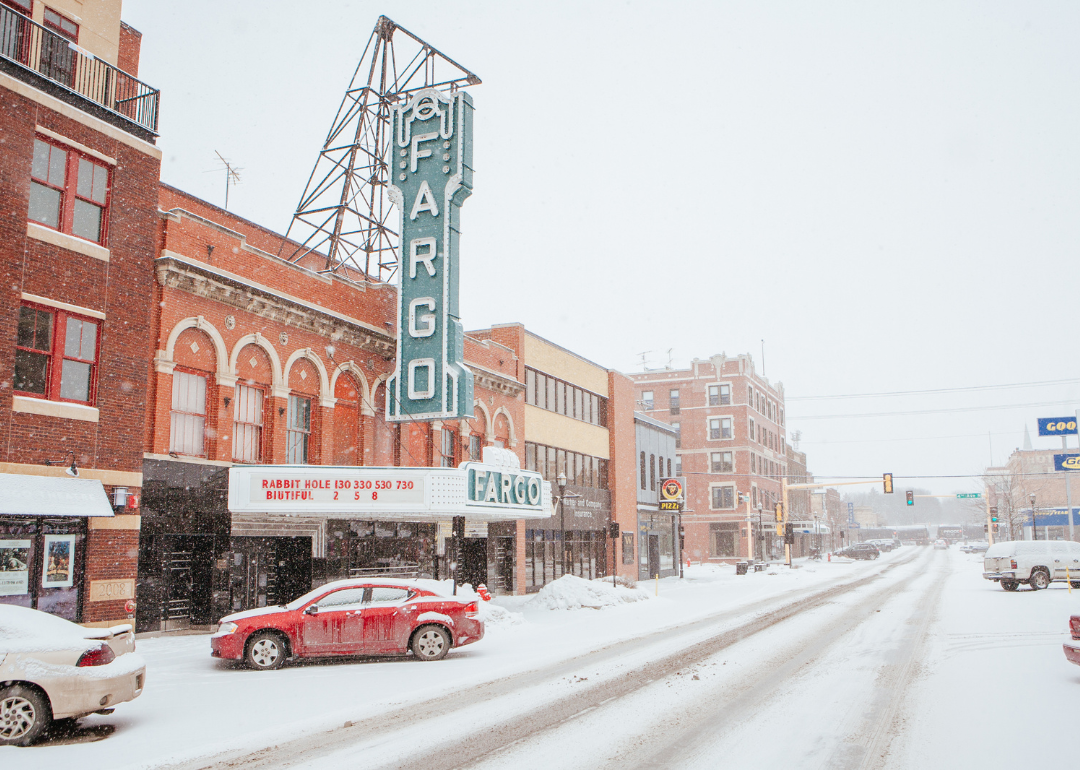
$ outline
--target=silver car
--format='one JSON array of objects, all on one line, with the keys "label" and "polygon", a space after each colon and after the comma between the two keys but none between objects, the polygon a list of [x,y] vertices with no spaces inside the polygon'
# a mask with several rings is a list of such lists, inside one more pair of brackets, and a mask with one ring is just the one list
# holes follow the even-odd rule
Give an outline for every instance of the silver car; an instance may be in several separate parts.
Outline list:
[{"label": "silver car", "polygon": [[110,713],[115,705],[132,700],[140,695],[145,684],[145,665],[141,657],[133,653],[135,641],[132,627],[127,624],[104,629],[86,628],[50,614],[19,606],[0,605],[0,745],[26,746],[34,742],[54,719],[77,718],[93,713]]}]

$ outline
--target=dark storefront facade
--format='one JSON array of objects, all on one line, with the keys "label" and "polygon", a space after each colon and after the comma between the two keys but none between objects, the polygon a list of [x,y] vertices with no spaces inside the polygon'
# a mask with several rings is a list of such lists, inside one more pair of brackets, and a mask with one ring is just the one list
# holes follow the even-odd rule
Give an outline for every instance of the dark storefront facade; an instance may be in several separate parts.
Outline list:
[{"label": "dark storefront facade", "polygon": [[[29,517],[0,515],[0,604],[11,604],[45,611],[75,622],[81,621],[82,593],[85,573],[86,519],[79,517]],[[57,552],[66,560],[58,563]]]},{"label": "dark storefront facade", "polygon": [[646,510],[639,509],[638,513],[639,563],[638,576],[641,581],[661,577],[670,577],[678,575],[677,552],[676,544],[678,535],[678,515]]},{"label": "dark storefront facade", "polygon": [[[228,613],[288,602],[316,586],[337,580],[375,576],[444,579],[449,577],[453,553],[449,523],[380,521],[308,516],[229,514],[227,467],[178,461],[147,460],[144,465],[143,522],[140,544],[137,627],[139,631],[173,631],[211,627]],[[515,562],[514,525],[510,521],[470,527],[460,545],[457,582],[487,585],[493,593],[512,593]]]},{"label": "dark storefront facade", "polygon": [[581,486],[566,485],[567,498],[555,507],[555,515],[547,519],[526,520],[525,549],[525,593],[537,592],[546,584],[566,574],[571,574],[587,579],[594,579],[609,574],[608,563],[611,557],[611,542],[608,536],[610,517],[610,494],[607,490]]}]

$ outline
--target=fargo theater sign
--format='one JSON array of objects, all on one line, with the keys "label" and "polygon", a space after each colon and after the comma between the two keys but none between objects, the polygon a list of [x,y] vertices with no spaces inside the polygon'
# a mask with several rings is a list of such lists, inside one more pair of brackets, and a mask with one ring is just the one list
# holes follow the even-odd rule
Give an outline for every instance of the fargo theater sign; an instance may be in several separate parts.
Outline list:
[{"label": "fargo theater sign", "polygon": [[464,363],[464,331],[459,319],[459,286],[458,251],[460,207],[472,191],[472,99],[466,94],[424,89],[393,109],[389,194],[401,214],[400,276],[396,368],[387,381],[386,419],[390,421],[429,421],[473,416],[473,375]]},{"label": "fargo theater sign", "polygon": [[468,462],[457,468],[353,467],[276,465],[231,467],[229,473],[229,511],[236,513],[276,513],[294,515],[332,515],[336,517],[385,520],[436,521],[461,516],[480,521],[499,521],[552,516],[552,498],[549,483],[538,473],[500,465]]}]

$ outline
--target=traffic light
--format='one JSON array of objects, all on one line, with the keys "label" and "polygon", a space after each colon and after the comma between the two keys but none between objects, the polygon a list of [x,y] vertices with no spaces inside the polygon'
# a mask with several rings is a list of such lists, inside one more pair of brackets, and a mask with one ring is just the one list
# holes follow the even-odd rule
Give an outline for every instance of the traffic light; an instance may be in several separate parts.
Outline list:
[{"label": "traffic light", "polygon": [[784,535],[783,518],[783,502],[777,502],[775,506],[776,526],[776,535]]},{"label": "traffic light", "polygon": [[906,502],[908,506],[914,505],[914,495],[912,490],[908,490],[906,493]]},{"label": "traffic light", "polygon": [[893,475],[890,473],[884,473],[883,476],[884,493],[889,494],[893,493]]},{"label": "traffic light", "polygon": [[990,516],[991,522],[995,522],[995,523],[999,521],[998,517],[997,508],[992,506],[990,509]]},{"label": "traffic light", "polygon": [[984,533],[987,533],[989,530],[989,525],[984,523],[984,525],[983,523]]},{"label": "traffic light", "polygon": [[784,540],[785,544],[794,544],[794,535],[793,522],[787,522],[784,534]]}]

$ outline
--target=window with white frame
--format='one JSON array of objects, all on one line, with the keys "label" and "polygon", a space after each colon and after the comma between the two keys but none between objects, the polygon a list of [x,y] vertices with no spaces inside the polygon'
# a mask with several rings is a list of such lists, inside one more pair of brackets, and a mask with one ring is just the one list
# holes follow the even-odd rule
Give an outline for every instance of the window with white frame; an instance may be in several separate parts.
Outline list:
[{"label": "window with white frame", "polygon": [[680,393],[678,389],[669,389],[669,408],[671,414],[678,414],[680,411]]},{"label": "window with white frame", "polygon": [[733,471],[732,452],[726,451],[724,452],[715,452],[711,453],[710,464],[711,473],[729,473]]},{"label": "window with white frame", "polygon": [[709,439],[713,440],[732,439],[732,420],[728,417],[709,418]]},{"label": "window with white frame", "polygon": [[440,452],[441,467],[456,467],[456,435],[454,431],[444,427],[441,432],[441,441],[442,443]]},{"label": "window with white frame", "polygon": [[675,477],[682,476],[683,472],[682,463],[682,456],[677,455],[675,460],[674,473]]},{"label": "window with white frame", "polygon": [[643,391],[641,395],[641,404],[643,409],[647,411],[654,409],[654,392],[650,390],[651,391]]},{"label": "window with white frame", "polygon": [[735,508],[735,490],[733,486],[715,486],[710,488],[711,496],[711,508],[719,510]]},{"label": "window with white frame", "polygon": [[757,437],[755,431],[755,421],[751,418],[748,422],[749,432],[749,436],[751,440],[755,440]]},{"label": "window with white frame", "polygon": [[678,422],[674,422],[670,425],[675,431],[675,444],[676,448],[681,448],[681,424]]},{"label": "window with white frame", "polygon": [[720,384],[716,385],[710,385],[708,394],[710,406],[729,405],[731,401],[730,385],[726,384]]},{"label": "window with white frame", "polygon": [[207,382],[206,376],[174,370],[172,385],[172,405],[170,431],[170,452],[193,456],[205,456],[205,425]]},{"label": "window with white frame", "polygon": [[263,391],[258,388],[244,385],[237,385],[234,407],[233,460],[242,463],[258,463],[261,459],[263,416]]},{"label": "window with white frame", "polygon": [[290,395],[288,405],[287,456],[286,462],[293,464],[307,464],[309,456],[309,439],[311,431],[311,399],[296,395]]}]

